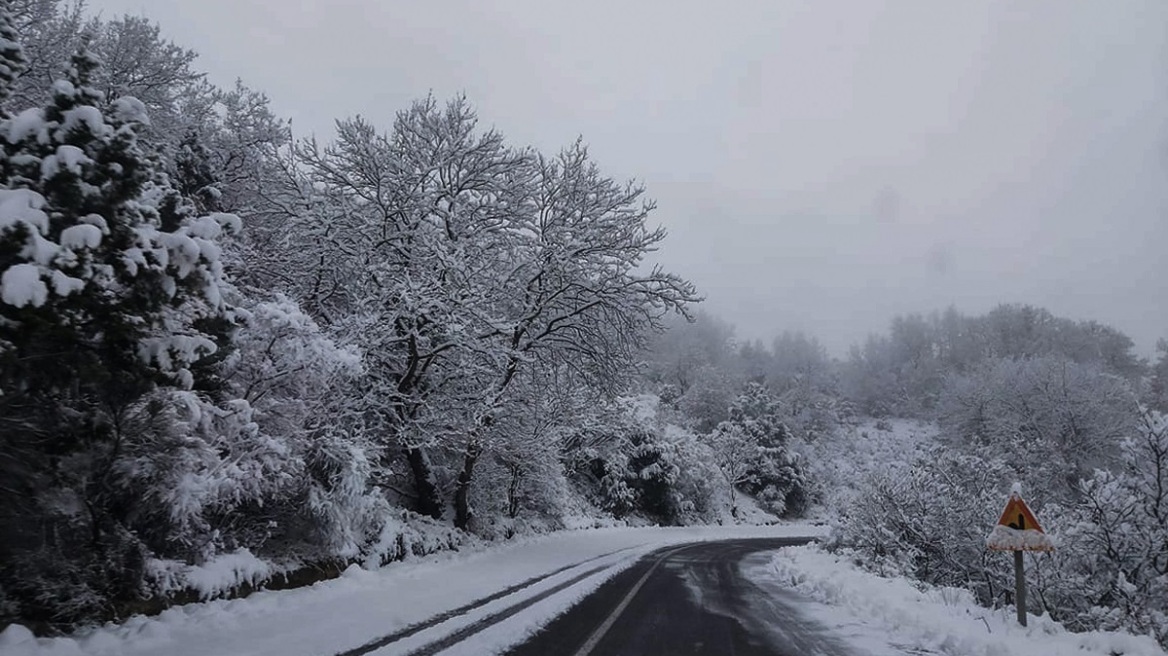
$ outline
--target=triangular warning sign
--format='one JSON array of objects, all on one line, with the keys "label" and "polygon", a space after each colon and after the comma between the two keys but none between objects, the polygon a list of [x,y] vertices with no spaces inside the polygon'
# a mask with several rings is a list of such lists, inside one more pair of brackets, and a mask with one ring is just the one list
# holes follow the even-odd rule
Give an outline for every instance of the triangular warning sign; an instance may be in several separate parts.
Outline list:
[{"label": "triangular warning sign", "polygon": [[1054,551],[1054,544],[1045,533],[1034,515],[1019,495],[1015,491],[1010,496],[1005,508],[996,525],[986,541],[987,547],[992,550],[1013,551]]},{"label": "triangular warning sign", "polygon": [[1003,526],[1017,530],[1033,530],[1044,533],[1038,521],[1021,497],[1012,493],[997,524]]}]

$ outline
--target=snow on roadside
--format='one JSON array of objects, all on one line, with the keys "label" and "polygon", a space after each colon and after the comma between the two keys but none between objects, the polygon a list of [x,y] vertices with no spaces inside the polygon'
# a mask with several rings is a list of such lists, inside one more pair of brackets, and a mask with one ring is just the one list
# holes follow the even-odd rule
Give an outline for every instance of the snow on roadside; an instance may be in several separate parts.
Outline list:
[{"label": "snow on roadside", "polygon": [[886,579],[861,570],[842,556],[832,555],[815,546],[783,548],[768,563],[746,573],[756,580],[776,580],[823,604],[808,607],[808,615],[855,642],[888,644],[911,654],[942,654],[954,656],[1044,656],[1070,654],[1081,656],[1167,656],[1151,637],[1112,632],[1073,633],[1047,617],[1029,616],[1026,629],[1017,624],[1013,608],[992,610],[976,605],[970,592],[957,588],[917,587],[906,579]]},{"label": "snow on roadside", "polygon": [[[550,571],[621,549],[629,549],[629,555],[640,555],[667,545],[703,540],[745,537],[823,536],[825,529],[805,524],[782,524],[770,526],[721,526],[674,528],[615,528],[562,532],[494,545],[469,553],[445,553],[370,570],[351,567],[342,577],[301,589],[259,592],[243,599],[219,600],[176,607],[154,617],[134,617],[122,623],[84,630],[68,637],[35,639],[21,627],[11,627],[0,636],[0,652],[6,656],[141,656],[165,653],[172,656],[245,654],[249,656],[321,656],[342,652]],[[589,579],[582,584],[599,585],[599,581]]]}]

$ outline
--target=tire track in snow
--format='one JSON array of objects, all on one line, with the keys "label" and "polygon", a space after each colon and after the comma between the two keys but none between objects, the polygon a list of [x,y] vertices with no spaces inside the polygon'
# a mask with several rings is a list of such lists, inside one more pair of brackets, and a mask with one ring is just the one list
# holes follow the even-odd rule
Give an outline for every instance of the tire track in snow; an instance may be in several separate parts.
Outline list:
[{"label": "tire track in snow", "polygon": [[[486,617],[447,636],[410,652],[406,656],[433,656],[512,617],[538,603],[607,570],[620,567],[620,563],[613,563],[594,568]],[[660,550],[645,558],[657,557],[650,568],[650,572],[655,569],[670,556],[692,544],[688,543]]]},{"label": "tire track in snow", "polygon": [[[526,580],[508,587],[500,591],[435,616],[427,620],[410,625],[390,634],[371,641],[359,647],[337,653],[336,656],[365,656],[372,652],[436,626],[493,602],[521,591],[564,572],[616,554],[638,548],[638,545],[609,552],[558,568],[552,571]],[[591,570],[556,588],[553,593],[571,585],[608,567],[603,566]],[[464,628],[452,635],[459,634],[515,607],[511,607]],[[507,617],[501,617],[495,622],[483,625],[471,633],[479,631]],[[535,601],[541,600],[550,594],[540,593],[544,595]],[[464,639],[460,638],[449,645]]]},{"label": "tire track in snow", "polygon": [[409,653],[408,656],[432,656],[482,631],[515,615],[533,605],[586,579],[614,566],[612,565],[603,565],[591,569],[500,611],[483,618],[476,622]]}]

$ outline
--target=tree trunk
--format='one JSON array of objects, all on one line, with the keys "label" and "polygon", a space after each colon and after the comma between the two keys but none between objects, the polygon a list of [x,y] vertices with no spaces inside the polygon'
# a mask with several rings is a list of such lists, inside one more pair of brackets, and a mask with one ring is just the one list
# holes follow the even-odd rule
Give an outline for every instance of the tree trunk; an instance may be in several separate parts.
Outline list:
[{"label": "tree trunk", "polygon": [[428,457],[424,450],[420,448],[407,448],[405,452],[411,469],[417,494],[416,507],[417,512],[435,519],[441,519],[443,510],[442,504],[433,475],[433,471]]},{"label": "tree trunk", "polygon": [[468,528],[471,517],[471,513],[469,505],[469,494],[474,468],[481,453],[481,448],[477,443],[473,442],[468,445],[464,455],[464,463],[458,477],[454,498],[455,512],[455,527],[464,530]]},{"label": "tree trunk", "polygon": [[510,465],[511,478],[508,489],[508,516],[513,519],[517,517],[520,503],[519,498],[519,494],[522,475],[522,469],[516,465]]}]

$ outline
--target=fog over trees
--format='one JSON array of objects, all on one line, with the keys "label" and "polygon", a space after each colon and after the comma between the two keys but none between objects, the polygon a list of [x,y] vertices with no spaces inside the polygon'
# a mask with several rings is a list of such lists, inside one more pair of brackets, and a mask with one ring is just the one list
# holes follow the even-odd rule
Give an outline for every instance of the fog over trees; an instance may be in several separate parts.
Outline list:
[{"label": "fog over trees", "polygon": [[[268,584],[294,585],[479,541],[572,528],[626,524],[730,524],[757,510],[777,518],[824,517],[833,525],[828,547],[849,553],[876,571],[970,589],[987,607],[1013,603],[1007,570],[988,560],[983,541],[1013,481],[1019,481],[1062,548],[1038,559],[1031,608],[1078,629],[1120,628],[1168,639],[1168,342],[1150,360],[1138,356],[1129,337],[1102,322],[1066,319],[1029,305],[1005,304],[979,315],[953,307],[900,316],[837,359],[811,334],[779,330],[770,342],[737,339],[734,325],[702,310],[700,286],[654,264],[668,240],[648,190],[605,174],[580,138],[551,153],[520,144],[479,123],[472,97],[420,98],[385,125],[361,116],[339,118],[333,139],[297,138],[262,92],[242,84],[217,88],[196,68],[196,56],[143,17],[88,18],[77,5],[57,0],[15,0],[0,12],[0,625],[20,622],[45,635],[199,599],[234,596]],[[239,575],[218,587],[199,586],[197,572],[229,558]]]}]

